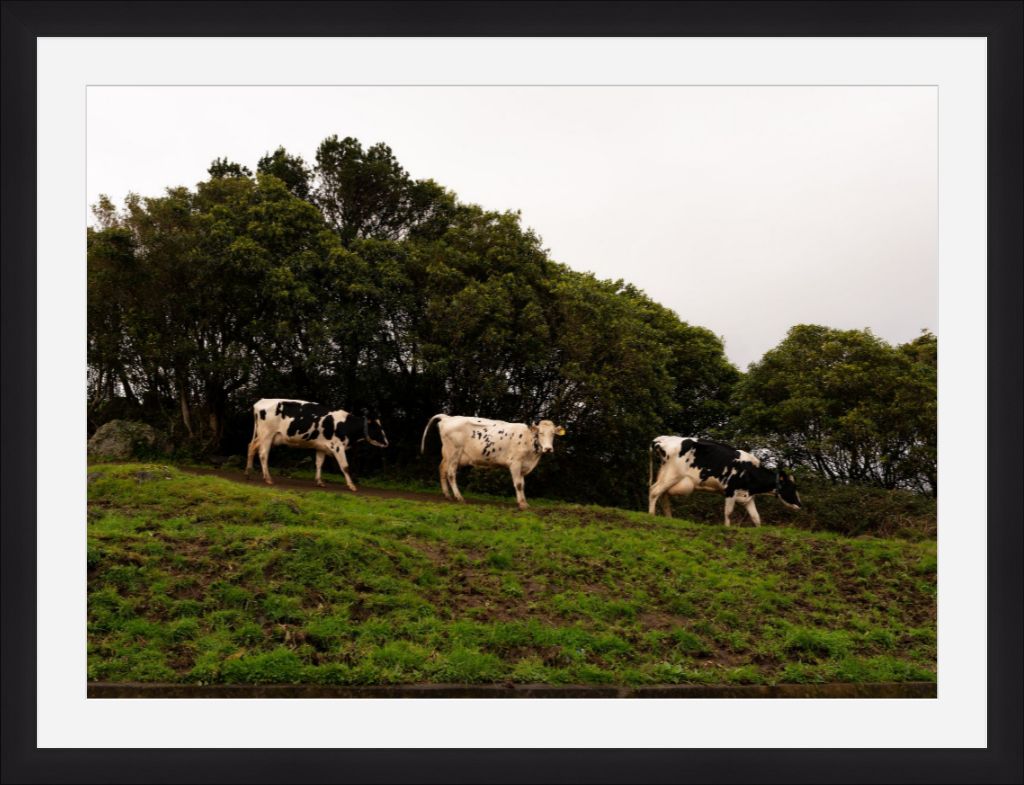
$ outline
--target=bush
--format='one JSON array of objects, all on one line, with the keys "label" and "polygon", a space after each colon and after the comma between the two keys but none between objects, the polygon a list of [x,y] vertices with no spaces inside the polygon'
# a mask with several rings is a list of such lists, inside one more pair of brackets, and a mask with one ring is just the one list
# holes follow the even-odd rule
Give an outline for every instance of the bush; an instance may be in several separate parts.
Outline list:
[{"label": "bush", "polygon": [[[801,479],[798,475],[798,488],[803,506],[802,510],[790,510],[772,496],[758,496],[755,503],[765,525],[780,525],[816,531],[830,531],[849,536],[867,535],[911,539],[935,538],[937,531],[937,503],[934,498],[905,491],[850,485],[836,485],[813,479]],[[672,499],[674,515],[696,521],[721,525],[724,517],[724,499],[720,494],[695,493],[688,497]],[[732,525],[752,525],[741,505],[737,505]]]}]

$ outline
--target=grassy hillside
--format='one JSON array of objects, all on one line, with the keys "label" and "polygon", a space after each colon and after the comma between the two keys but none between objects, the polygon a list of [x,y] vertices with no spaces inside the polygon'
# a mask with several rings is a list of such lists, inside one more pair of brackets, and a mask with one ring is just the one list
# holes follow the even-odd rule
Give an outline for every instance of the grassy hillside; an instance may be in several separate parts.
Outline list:
[{"label": "grassy hillside", "polygon": [[89,679],[111,681],[380,684],[409,682],[650,683],[766,683],[935,679],[935,543],[841,537],[775,527],[729,529],[603,508],[531,501],[535,509],[520,514],[511,504],[463,506],[317,492],[288,491],[188,475],[163,465],[104,465],[89,467]]},{"label": "grassy hillside", "polygon": [[[771,495],[757,497],[757,506],[764,520],[772,524],[814,531],[827,531],[853,537],[862,535],[918,540],[935,539],[937,532],[937,502],[935,498],[903,490],[892,490],[860,485],[831,484],[800,472],[797,483],[803,505],[800,511],[791,510]],[[375,487],[439,493],[435,455],[425,459],[415,472],[365,474],[367,458],[372,460],[380,451],[367,447],[357,448],[353,465],[357,484],[366,481]],[[507,501],[513,492],[507,471],[464,470],[459,475],[459,487],[466,496]],[[710,493],[695,493],[688,497],[672,499],[676,515],[697,522],[722,524],[724,506],[722,496]],[[273,476],[313,480],[313,456],[308,451],[280,451],[273,455]],[[645,509],[646,503],[647,466],[640,474],[621,478],[645,496],[635,501],[632,509]],[[326,482],[344,483],[341,474],[333,465],[327,464],[323,475]],[[230,469],[242,469],[245,456],[236,455],[218,464]],[[532,474],[527,483],[528,499],[536,493],[536,477]],[[742,506],[737,506],[736,518],[745,525],[750,523]],[[210,462],[192,461],[194,467],[211,468]],[[543,461],[535,474],[543,473],[548,465]]]}]

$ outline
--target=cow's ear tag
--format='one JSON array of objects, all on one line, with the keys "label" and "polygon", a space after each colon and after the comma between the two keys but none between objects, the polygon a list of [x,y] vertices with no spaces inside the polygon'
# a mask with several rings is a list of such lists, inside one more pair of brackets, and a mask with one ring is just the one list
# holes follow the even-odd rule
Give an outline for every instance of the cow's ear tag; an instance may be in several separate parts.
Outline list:
[{"label": "cow's ear tag", "polygon": [[557,430],[557,435],[562,436],[566,435],[566,431],[564,427],[559,427],[558,432]]}]

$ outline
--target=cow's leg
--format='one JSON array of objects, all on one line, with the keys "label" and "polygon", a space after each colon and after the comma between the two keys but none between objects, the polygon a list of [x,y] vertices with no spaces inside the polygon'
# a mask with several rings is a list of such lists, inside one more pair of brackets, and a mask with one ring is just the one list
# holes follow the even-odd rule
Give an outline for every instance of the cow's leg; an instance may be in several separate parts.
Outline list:
[{"label": "cow's leg", "polygon": [[660,497],[661,508],[664,515],[669,518],[672,518],[672,510],[670,498],[670,494],[666,493]]},{"label": "cow's leg", "polygon": [[354,483],[349,473],[347,459],[345,450],[342,449],[334,453],[334,454],[339,467],[345,478],[347,486],[352,492],[356,492],[357,488]]},{"label": "cow's leg", "polygon": [[259,442],[257,438],[255,438],[248,444],[245,474],[247,480],[251,475],[253,467],[254,458],[259,448]]},{"label": "cow's leg", "polygon": [[649,514],[653,515],[657,515],[657,505],[663,495],[667,492],[667,488],[660,488],[658,483],[655,483],[655,485],[651,487],[649,494]]},{"label": "cow's leg", "polygon": [[724,516],[725,520],[724,522],[727,527],[731,526],[730,518],[733,512],[736,500],[734,496],[728,496],[725,500],[725,509]]},{"label": "cow's leg", "polygon": [[650,487],[649,494],[649,514],[656,515],[656,511],[657,505],[662,496],[667,493],[680,481],[680,477],[671,473],[671,471],[666,468],[660,472],[658,477],[654,484]]},{"label": "cow's leg", "polygon": [[456,501],[464,503],[465,501],[457,485],[457,470],[458,464],[454,461],[449,461],[447,467],[447,472],[446,477],[453,496]]},{"label": "cow's leg", "polygon": [[273,439],[270,437],[261,441],[258,448],[263,480],[269,485],[273,485],[273,481],[270,475],[269,468],[269,454]]},{"label": "cow's leg", "polygon": [[457,470],[460,464],[461,452],[455,452],[450,456],[445,458],[446,466],[446,479],[454,498],[460,502],[465,502],[457,485]]},{"label": "cow's leg", "polygon": [[321,474],[322,466],[327,455],[323,452],[317,449],[315,458],[316,472],[316,478],[315,476],[316,485],[323,488],[326,484],[322,481]]},{"label": "cow's leg", "polygon": [[653,515],[657,515],[657,505],[662,496],[667,492],[670,485],[663,482],[660,477],[649,489],[649,514]]},{"label": "cow's leg", "polygon": [[439,471],[440,483],[443,494],[446,499],[451,499],[452,497],[448,484],[447,477],[447,462],[443,457],[439,466]]},{"label": "cow's leg", "polygon": [[516,493],[518,509],[523,510],[527,509],[529,505],[527,503],[524,491],[524,478],[521,466],[516,463],[509,467]]},{"label": "cow's leg", "polygon": [[754,497],[752,495],[748,501],[744,502],[746,511],[755,525],[759,527],[761,523],[760,517],[754,501]]}]

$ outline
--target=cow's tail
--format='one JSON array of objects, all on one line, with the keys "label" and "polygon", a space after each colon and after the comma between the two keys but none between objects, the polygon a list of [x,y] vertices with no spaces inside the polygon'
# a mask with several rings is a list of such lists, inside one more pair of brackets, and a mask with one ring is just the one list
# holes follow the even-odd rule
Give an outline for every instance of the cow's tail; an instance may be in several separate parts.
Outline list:
[{"label": "cow's tail", "polygon": [[251,442],[255,441],[257,437],[259,417],[256,405],[253,409],[254,424],[252,437]]},{"label": "cow's tail", "polygon": [[653,451],[654,443],[652,442],[649,446],[649,489],[653,482]]},{"label": "cow's tail", "polygon": [[421,454],[425,453],[425,441],[430,428],[435,422],[446,416],[444,413],[440,413],[433,416],[428,422],[423,433],[421,441]]}]

